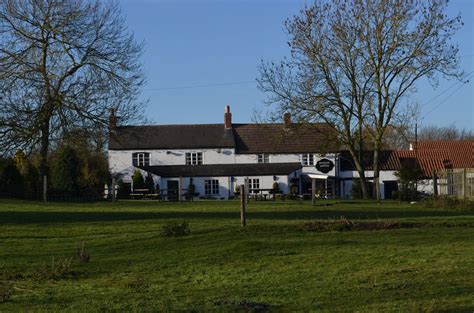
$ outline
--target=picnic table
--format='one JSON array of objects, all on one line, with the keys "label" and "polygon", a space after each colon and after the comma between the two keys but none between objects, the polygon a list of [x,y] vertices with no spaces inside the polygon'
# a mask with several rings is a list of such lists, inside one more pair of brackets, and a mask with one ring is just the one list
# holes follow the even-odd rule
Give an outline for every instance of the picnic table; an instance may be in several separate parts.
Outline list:
[{"label": "picnic table", "polygon": [[[177,189],[161,189],[157,191],[159,192],[154,193],[150,193],[148,189],[134,189],[130,195],[131,199],[145,199],[165,201],[176,201],[180,200],[179,198],[179,194]],[[182,189],[181,198],[187,201],[193,201],[195,195],[199,194],[190,194],[187,189]]]},{"label": "picnic table", "polygon": [[161,200],[161,195],[158,193],[151,193],[150,194],[149,189],[134,189],[132,193],[130,193],[131,200],[132,199],[156,199]]},{"label": "picnic table", "polygon": [[261,188],[257,189],[249,189],[249,197],[251,197],[255,199],[256,201],[263,200],[261,201],[270,200],[270,196],[272,195],[271,199],[274,201],[275,201],[275,193],[276,195],[275,189],[271,188]]}]

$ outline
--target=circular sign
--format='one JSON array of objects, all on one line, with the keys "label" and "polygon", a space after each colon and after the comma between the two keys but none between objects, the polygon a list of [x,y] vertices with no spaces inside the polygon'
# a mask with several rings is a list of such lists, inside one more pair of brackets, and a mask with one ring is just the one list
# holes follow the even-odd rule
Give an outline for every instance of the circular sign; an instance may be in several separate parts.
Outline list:
[{"label": "circular sign", "polygon": [[331,171],[334,167],[334,163],[331,160],[327,159],[320,159],[316,164],[316,169],[321,172],[326,174],[327,173]]}]

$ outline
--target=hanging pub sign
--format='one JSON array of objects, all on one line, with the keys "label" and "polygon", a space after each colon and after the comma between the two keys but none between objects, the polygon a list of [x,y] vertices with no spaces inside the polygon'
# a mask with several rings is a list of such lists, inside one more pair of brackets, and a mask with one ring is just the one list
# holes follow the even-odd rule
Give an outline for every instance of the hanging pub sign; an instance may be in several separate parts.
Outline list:
[{"label": "hanging pub sign", "polygon": [[334,167],[334,163],[331,160],[327,159],[320,159],[316,164],[316,169],[321,172],[327,174],[325,173],[329,173]]}]

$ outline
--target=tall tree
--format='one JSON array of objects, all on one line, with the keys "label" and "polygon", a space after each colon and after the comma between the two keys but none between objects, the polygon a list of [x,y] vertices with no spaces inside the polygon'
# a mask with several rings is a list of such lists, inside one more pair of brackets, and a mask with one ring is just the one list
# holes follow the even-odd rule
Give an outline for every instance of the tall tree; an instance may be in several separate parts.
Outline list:
[{"label": "tall tree", "polygon": [[356,0],[350,1],[333,0],[316,2],[285,22],[290,39],[291,57],[278,63],[262,63],[260,69],[259,88],[270,95],[269,103],[276,104],[277,111],[292,111],[305,122],[323,121],[332,126],[349,150],[361,179],[362,192],[367,198],[367,188],[362,158],[365,141],[369,140],[374,152],[374,180],[376,197],[380,198],[379,183],[379,154],[385,132],[393,120],[403,111],[401,104],[414,89],[415,83],[423,77],[428,77],[432,83],[438,73],[448,76],[461,77],[458,68],[457,47],[450,44],[453,35],[461,24],[460,17],[450,18],[444,13],[448,2],[441,0],[426,1],[420,0]]},{"label": "tall tree", "polygon": [[431,125],[422,127],[418,132],[418,140],[474,140],[474,131],[469,129],[460,128],[456,127],[457,126],[453,124],[448,126],[441,126]]},{"label": "tall tree", "polygon": [[53,165],[51,167],[51,181],[52,185],[57,191],[66,192],[72,194],[78,194],[79,190],[79,179],[81,172],[80,164],[80,160],[75,150],[69,146],[63,146],[59,148],[56,154]]},{"label": "tall tree", "polygon": [[[0,152],[7,153],[19,148],[25,151],[38,148],[41,156],[40,175],[46,183],[48,172],[48,157],[51,141],[61,137],[65,131],[78,128],[89,129],[106,129],[108,110],[113,107],[124,122],[131,122],[140,118],[143,111],[143,103],[137,101],[139,91],[144,82],[144,75],[139,60],[144,46],[136,42],[133,36],[127,29],[116,2],[93,0],[2,0],[0,5],[0,145],[4,150]],[[44,190],[44,200],[48,193]]]}]

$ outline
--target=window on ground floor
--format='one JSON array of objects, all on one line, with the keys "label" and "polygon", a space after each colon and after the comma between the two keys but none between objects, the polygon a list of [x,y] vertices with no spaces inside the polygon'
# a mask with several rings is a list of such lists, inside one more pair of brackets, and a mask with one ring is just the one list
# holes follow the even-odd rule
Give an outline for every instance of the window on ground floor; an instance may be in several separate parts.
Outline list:
[{"label": "window on ground floor", "polygon": [[208,195],[214,195],[219,194],[219,181],[216,179],[207,179],[203,182],[205,182],[205,194]]},{"label": "window on ground floor", "polygon": [[249,179],[249,189],[251,189],[253,193],[257,193],[258,191],[255,189],[260,189],[260,180],[257,178],[252,178],[254,179]]}]

